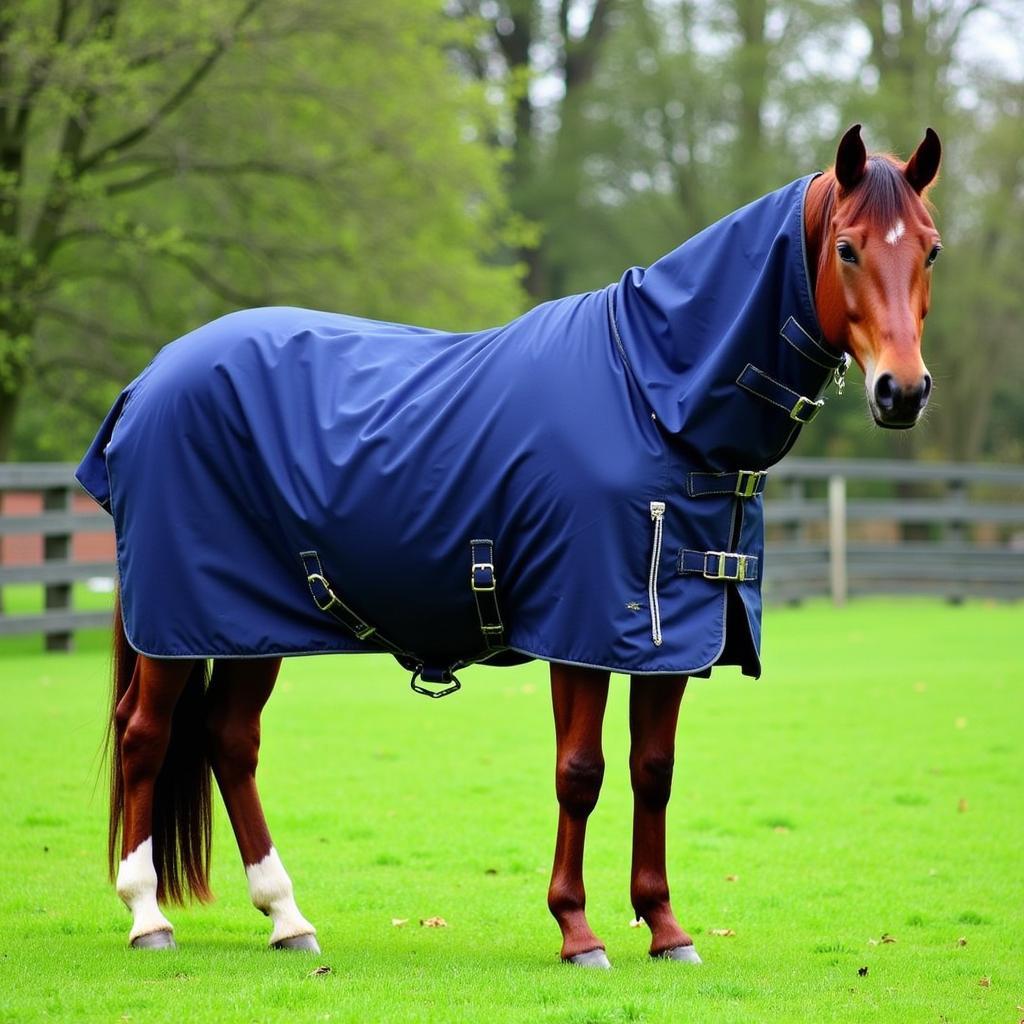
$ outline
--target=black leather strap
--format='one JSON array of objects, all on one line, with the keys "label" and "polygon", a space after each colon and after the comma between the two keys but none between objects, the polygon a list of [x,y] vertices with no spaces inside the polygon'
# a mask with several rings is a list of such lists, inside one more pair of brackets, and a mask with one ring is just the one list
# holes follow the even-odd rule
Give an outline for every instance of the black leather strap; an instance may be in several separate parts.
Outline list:
[{"label": "black leather strap", "polygon": [[799,394],[761,370],[748,363],[737,379],[739,385],[759,397],[785,410],[794,421],[806,425],[811,422],[824,404],[824,400],[816,400]]},{"label": "black leather strap", "polygon": [[754,471],[742,470],[734,472],[691,472],[687,474],[687,491],[690,496],[697,497],[713,495],[730,494],[745,498],[749,498],[762,493],[766,487],[767,471]]},{"label": "black leather strap", "polygon": [[471,543],[471,567],[470,584],[476,605],[483,640],[488,651],[497,651],[505,648],[505,630],[501,617],[497,597],[497,582],[494,565],[493,541],[489,539],[473,539]]},{"label": "black leather strap", "polygon": [[713,551],[701,551],[680,549],[677,561],[677,574],[698,574],[709,580],[738,582],[739,583],[756,581],[758,577],[759,557],[735,552]]}]

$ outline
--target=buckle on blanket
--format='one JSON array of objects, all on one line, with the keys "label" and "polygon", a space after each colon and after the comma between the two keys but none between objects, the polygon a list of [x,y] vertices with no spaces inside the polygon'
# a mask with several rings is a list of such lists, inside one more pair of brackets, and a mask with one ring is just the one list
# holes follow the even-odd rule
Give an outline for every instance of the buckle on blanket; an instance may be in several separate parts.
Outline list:
[{"label": "buckle on blanket", "polygon": [[754,496],[758,493],[758,487],[761,480],[767,473],[764,471],[755,471],[741,470],[737,472],[737,480],[734,492],[736,496],[747,498]]},{"label": "buckle on blanket", "polygon": [[[414,669],[410,683],[411,689],[415,692],[433,699],[444,697],[458,691],[462,685],[453,672],[447,670],[437,673],[432,673],[421,663]],[[446,685],[443,689],[430,689],[422,683],[427,683],[435,685]],[[436,676],[436,678],[424,678],[425,673]]]},{"label": "buckle on blanket", "polygon": [[493,562],[474,562],[471,567],[471,589],[476,592],[488,592],[496,590],[496,581]]},{"label": "buckle on blanket", "polygon": [[[824,399],[820,400],[815,400],[800,395],[790,411],[790,418],[802,424],[809,424],[816,416],[824,404]],[[812,410],[804,416],[804,409]]]},{"label": "buckle on blanket", "polygon": [[[747,563],[750,556],[732,552],[711,551],[705,553],[703,575],[707,580],[723,580],[741,582],[746,580]],[[729,573],[728,568],[728,560],[735,560],[735,573]],[[709,559],[712,566],[709,570]]]}]

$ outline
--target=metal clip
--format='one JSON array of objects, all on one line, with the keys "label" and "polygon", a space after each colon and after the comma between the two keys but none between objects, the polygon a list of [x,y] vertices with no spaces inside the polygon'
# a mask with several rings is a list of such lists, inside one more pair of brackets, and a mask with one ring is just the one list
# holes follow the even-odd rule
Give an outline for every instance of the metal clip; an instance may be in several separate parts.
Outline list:
[{"label": "metal clip", "polygon": [[737,472],[737,482],[734,494],[740,497],[748,498],[756,495],[758,486],[761,479],[764,475],[764,471],[750,471],[742,470]]},{"label": "metal clip", "polygon": [[[703,575],[707,580],[720,580],[742,582],[746,581],[746,567],[749,556],[737,553],[729,552],[712,551],[705,553]],[[736,569],[735,574],[728,574],[727,569],[728,559],[736,559]],[[717,565],[709,571],[708,564],[709,558],[717,560]]]},{"label": "metal clip", "polygon": [[835,384],[838,397],[842,397],[845,389],[845,378],[849,363],[849,358],[844,352],[843,361],[834,371],[833,378]]},{"label": "metal clip", "polygon": [[[493,562],[489,562],[487,563],[473,563],[471,567],[471,589],[476,592],[488,592],[496,590],[496,580]],[[477,585],[477,571],[489,574],[490,585]]]},{"label": "metal clip", "polygon": [[[444,689],[434,690],[428,688],[419,682],[423,668],[422,664],[414,670],[410,683],[411,689],[415,692],[433,699],[445,697],[461,689],[461,684],[455,675],[451,674],[450,680]],[[443,682],[438,685],[445,685]]]},{"label": "metal clip", "polygon": [[[808,424],[813,420],[824,404],[824,399],[816,400],[800,396],[790,412],[790,418],[802,424]],[[805,417],[802,415],[803,411],[809,407],[812,411]]]}]

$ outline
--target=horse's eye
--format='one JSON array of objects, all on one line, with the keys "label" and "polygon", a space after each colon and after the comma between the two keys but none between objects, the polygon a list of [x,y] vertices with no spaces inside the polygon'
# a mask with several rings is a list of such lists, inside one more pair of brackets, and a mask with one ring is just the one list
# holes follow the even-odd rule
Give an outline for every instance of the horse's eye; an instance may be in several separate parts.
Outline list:
[{"label": "horse's eye", "polygon": [[932,266],[936,261],[942,248],[941,245],[936,244],[931,250],[926,261],[926,266]]},{"label": "horse's eye", "polygon": [[855,265],[858,261],[856,252],[851,244],[845,241],[840,241],[837,245],[837,252],[841,261]]}]

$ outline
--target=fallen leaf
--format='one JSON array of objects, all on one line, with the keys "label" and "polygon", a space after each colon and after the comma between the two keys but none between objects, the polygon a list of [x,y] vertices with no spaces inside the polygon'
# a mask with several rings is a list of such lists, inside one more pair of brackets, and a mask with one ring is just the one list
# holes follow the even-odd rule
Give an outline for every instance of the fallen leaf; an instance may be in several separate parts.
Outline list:
[{"label": "fallen leaf", "polygon": [[408,923],[408,919],[400,918],[392,918],[391,921],[392,926],[397,927],[402,927]]},{"label": "fallen leaf", "polygon": [[725,880],[729,882],[734,882],[739,880],[739,876],[735,874],[729,874],[725,876]]},{"label": "fallen leaf", "polygon": [[433,928],[444,928],[449,926],[447,922],[444,918],[437,916],[432,917],[420,920],[420,925],[424,927]]},{"label": "fallen leaf", "polygon": [[868,944],[872,946],[877,946],[879,943],[879,939],[869,938],[868,940]]},{"label": "fallen leaf", "polygon": [[788,833],[790,830],[788,826],[782,825],[777,825],[773,828],[775,832],[781,834]]},{"label": "fallen leaf", "polygon": [[642,926],[644,922],[642,917],[632,919],[629,923],[629,928],[638,928]]},{"label": "fallen leaf", "polygon": [[966,798],[961,797],[958,802],[957,808],[958,812],[963,813],[968,811],[968,802]]},{"label": "fallen leaf", "polygon": [[991,977],[985,976],[978,980],[978,985],[982,987],[989,988],[991,987]]},{"label": "fallen leaf", "polygon": [[710,929],[709,934],[722,937],[734,937],[736,934],[734,930],[730,928],[723,928],[719,929]]},{"label": "fallen leaf", "polygon": [[863,977],[867,975],[869,970],[867,966],[863,966],[858,969],[858,976]]},{"label": "fallen leaf", "polygon": [[327,965],[322,965],[309,972],[308,977],[315,977],[327,975],[332,973],[332,968]]},{"label": "fallen leaf", "polygon": [[959,947],[963,947],[967,945],[967,937],[959,937],[956,944]]},{"label": "fallen leaf", "polygon": [[894,943],[897,941],[895,937],[888,933],[883,933],[880,938],[880,942],[884,944]]}]

